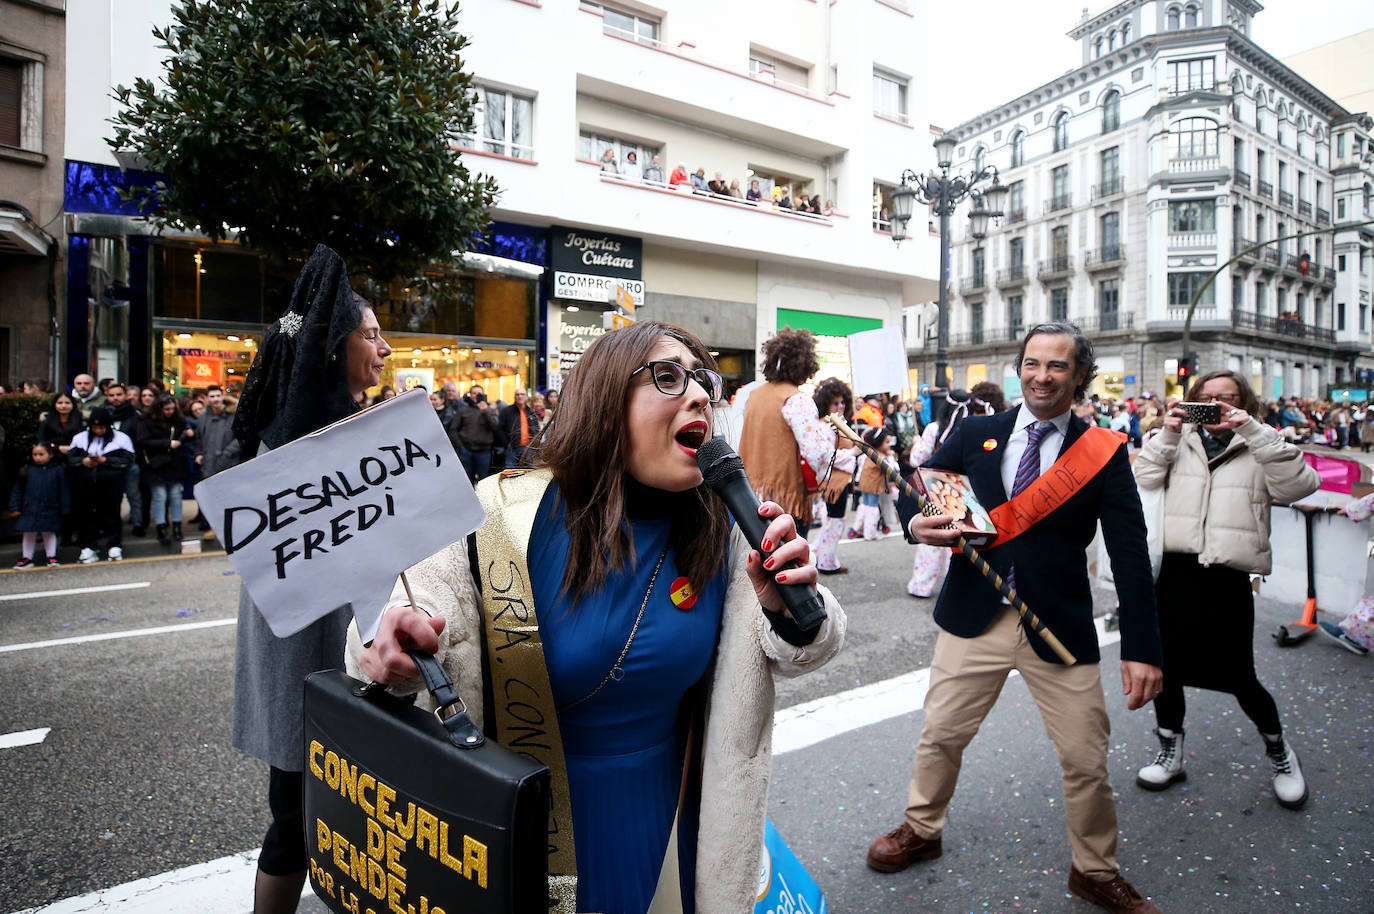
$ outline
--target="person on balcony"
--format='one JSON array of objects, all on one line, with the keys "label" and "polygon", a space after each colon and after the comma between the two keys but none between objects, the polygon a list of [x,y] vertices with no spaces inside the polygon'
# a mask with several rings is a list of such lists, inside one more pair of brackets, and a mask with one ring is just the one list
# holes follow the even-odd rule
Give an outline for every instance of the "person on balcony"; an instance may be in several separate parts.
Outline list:
[{"label": "person on balcony", "polygon": [[727,195],[733,198],[742,199],[743,197],[743,192],[738,179],[733,179],[731,182],[727,192]]},{"label": "person on balcony", "polygon": [[709,183],[705,177],[705,173],[704,168],[700,167],[691,176],[691,183],[694,193],[709,194],[711,191]]},{"label": "person on balcony", "polygon": [[614,175],[618,174],[619,170],[616,161],[614,149],[608,148],[603,153],[603,155],[600,166],[602,172]]},{"label": "person on balcony", "polygon": [[637,153],[634,151],[629,151],[619,168],[619,174],[625,179],[639,181],[642,177],[642,173],[641,168],[637,160]]},{"label": "person on balcony", "polygon": [[746,192],[745,199],[749,202],[758,203],[763,197],[760,187],[760,182],[756,179],[752,179],[749,190]]},{"label": "person on balcony", "polygon": [[659,155],[655,154],[651,157],[651,162],[644,166],[643,175],[643,181],[659,184],[664,184],[664,172],[660,160]]},{"label": "person on balcony", "polygon": [[715,172],[715,177],[709,181],[707,186],[711,193],[722,196],[728,196],[729,187],[721,172]]},{"label": "person on balcony", "polygon": [[680,162],[671,173],[668,184],[674,187],[689,182],[689,177],[684,163]]}]

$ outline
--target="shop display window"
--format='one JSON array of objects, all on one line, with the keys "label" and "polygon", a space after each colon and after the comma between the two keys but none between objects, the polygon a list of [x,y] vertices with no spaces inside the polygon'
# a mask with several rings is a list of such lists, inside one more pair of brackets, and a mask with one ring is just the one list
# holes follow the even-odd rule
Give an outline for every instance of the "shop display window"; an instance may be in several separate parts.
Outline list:
[{"label": "shop display window", "polygon": [[165,329],[161,331],[161,367],[160,376],[169,389],[181,395],[217,384],[236,397],[241,390],[244,379],[262,339],[262,334],[215,332]]},{"label": "shop display window", "polygon": [[463,346],[457,346],[450,338],[384,333],[384,337],[393,350],[378,386],[366,392],[369,399],[378,395],[384,385],[400,393],[421,386],[428,390],[440,389],[446,381],[453,381],[464,395],[474,383],[482,385],[490,402],[513,402],[516,389],[531,387],[534,350]]}]

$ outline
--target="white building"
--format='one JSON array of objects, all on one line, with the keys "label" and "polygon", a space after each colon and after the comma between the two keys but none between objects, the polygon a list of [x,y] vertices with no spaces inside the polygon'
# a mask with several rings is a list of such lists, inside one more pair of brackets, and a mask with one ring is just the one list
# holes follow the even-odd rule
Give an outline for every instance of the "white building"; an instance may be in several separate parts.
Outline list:
[{"label": "white building", "polygon": [[[1248,39],[1250,20],[1262,7],[1252,0],[1126,0],[1080,22],[1068,35],[1080,43],[1078,67],[956,127],[956,168],[985,160],[1012,189],[1006,217],[981,244],[967,236],[962,219],[952,249],[951,364],[956,385],[990,379],[1020,392],[1013,364],[1020,336],[1030,324],[1056,318],[1074,319],[1096,340],[1100,370],[1095,391],[1115,396],[1171,391],[1192,295],[1220,268],[1192,317],[1190,350],[1199,353],[1199,371],[1227,367],[1251,378],[1259,397],[1325,396],[1329,385],[1353,384],[1356,370],[1372,366],[1369,257],[1374,228],[1369,226],[1374,155],[1369,116],[1349,112]],[[1303,232],[1316,233],[1245,253],[1257,243]]]}]

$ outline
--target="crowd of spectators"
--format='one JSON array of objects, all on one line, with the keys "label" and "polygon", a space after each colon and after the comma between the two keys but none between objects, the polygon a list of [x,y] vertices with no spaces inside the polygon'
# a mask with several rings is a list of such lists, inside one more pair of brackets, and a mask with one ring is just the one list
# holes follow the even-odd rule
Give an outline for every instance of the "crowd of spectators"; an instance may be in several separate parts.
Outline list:
[{"label": "crowd of spectators", "polygon": [[685,162],[679,162],[665,179],[659,154],[652,154],[649,162],[639,163],[637,151],[628,151],[622,160],[617,163],[615,151],[608,147],[603,152],[600,162],[601,171],[623,179],[685,191],[704,196],[733,200],[747,204],[805,215],[830,217],[836,212],[833,201],[822,201],[819,195],[809,195],[799,192],[793,198],[793,189],[787,185],[770,183],[768,190],[763,189],[763,179],[750,177],[748,188],[743,188],[739,178],[728,179],[719,171],[714,172],[714,177],[707,179],[705,168],[701,167],[689,173]]},{"label": "crowd of spectators", "polygon": [[[11,487],[9,511],[24,539],[18,568],[33,567],[37,535],[42,533],[48,566],[57,565],[56,540],[81,546],[78,562],[89,564],[100,560],[102,550],[109,561],[122,561],[125,519],[133,537],[144,537],[151,526],[163,546],[182,539],[183,504],[193,502],[193,484],[240,462],[239,445],[231,430],[235,400],[216,385],[177,397],[156,378],[141,386],[79,374],[68,389],[53,394],[38,423],[29,459]],[[24,381],[18,392],[42,396],[51,393],[44,382]],[[197,522],[202,531],[210,528],[197,511]]]}]

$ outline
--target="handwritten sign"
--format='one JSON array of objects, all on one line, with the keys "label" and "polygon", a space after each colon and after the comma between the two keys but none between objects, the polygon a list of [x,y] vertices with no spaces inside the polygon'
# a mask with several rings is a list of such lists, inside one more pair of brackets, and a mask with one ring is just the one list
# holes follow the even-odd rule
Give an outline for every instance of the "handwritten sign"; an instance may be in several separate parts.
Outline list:
[{"label": "handwritten sign", "polygon": [[195,495],[259,610],[277,637],[289,636],[342,605],[350,605],[364,641],[372,639],[398,574],[412,564],[467,536],[485,521],[485,514],[425,393],[413,390],[203,481],[196,486]]},{"label": "handwritten sign", "polygon": [[854,394],[858,397],[869,394],[902,391],[908,384],[908,367],[900,326],[890,326],[854,333],[848,337]]}]

